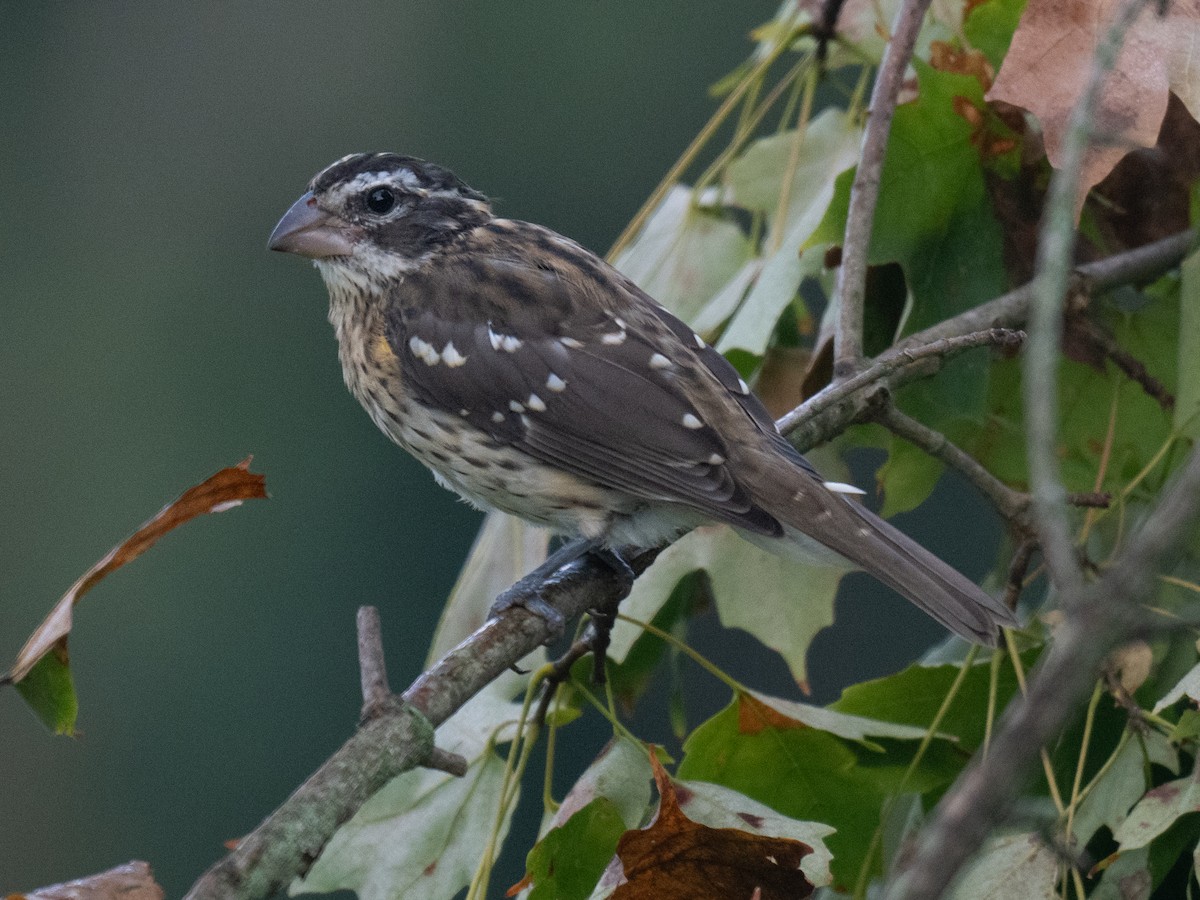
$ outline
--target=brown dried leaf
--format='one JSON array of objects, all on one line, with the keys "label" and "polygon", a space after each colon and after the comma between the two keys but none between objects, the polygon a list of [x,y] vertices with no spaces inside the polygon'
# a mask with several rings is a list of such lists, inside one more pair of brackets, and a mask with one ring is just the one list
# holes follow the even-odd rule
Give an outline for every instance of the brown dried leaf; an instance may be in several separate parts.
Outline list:
[{"label": "brown dried leaf", "polygon": [[0,682],[19,683],[43,656],[54,650],[65,657],[67,638],[71,630],[73,607],[86,592],[107,575],[141,555],[169,531],[202,514],[222,511],[241,504],[243,500],[267,497],[264,476],[248,471],[251,460],[250,456],[236,466],[223,469],[201,483],[191,487],[85,572],[56,604],[48,616],[34,632],[18,654],[11,670]]},{"label": "brown dried leaf", "polygon": [[133,861],[105,872],[77,880],[45,887],[23,894],[10,894],[7,900],[164,900],[164,891],[155,881],[150,867],[146,862]]},{"label": "brown dried leaf", "polygon": [[650,756],[661,802],[656,820],[646,829],[628,831],[621,837],[617,851],[627,880],[612,893],[613,900],[704,900],[708,898],[759,897],[763,900],[779,900],[809,897],[815,888],[800,869],[801,861],[813,848],[797,840],[767,837],[731,828],[711,828],[692,821],[680,811],[676,787],[652,752]]},{"label": "brown dried leaf", "polygon": [[[1195,117],[1197,113],[1194,56],[1200,37],[1200,0],[1179,0],[1168,5],[1166,15],[1159,17],[1150,3],[1127,33],[1116,64],[1106,80],[1093,125],[1095,140],[1086,154],[1076,204],[1077,213],[1088,190],[1104,178],[1124,155],[1136,148],[1154,146],[1167,108],[1169,90],[1181,96]],[[1096,46],[1104,39],[1121,0],[1030,0],[992,90],[987,93],[988,101],[1005,101],[1033,112],[1043,127],[1047,155],[1052,165],[1058,167],[1070,114],[1088,82]]]}]

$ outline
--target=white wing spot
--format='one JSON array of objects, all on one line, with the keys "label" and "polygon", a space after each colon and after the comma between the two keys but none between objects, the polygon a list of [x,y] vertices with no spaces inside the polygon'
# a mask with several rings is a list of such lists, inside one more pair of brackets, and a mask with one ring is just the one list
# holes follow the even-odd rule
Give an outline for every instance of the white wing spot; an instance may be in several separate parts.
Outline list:
[{"label": "white wing spot", "polygon": [[560,393],[564,391],[567,385],[566,381],[553,372],[549,374],[546,382],[546,386],[551,392]]},{"label": "white wing spot", "polygon": [[614,317],[614,320],[613,320],[619,329],[623,330],[627,329],[627,324],[622,318],[618,317]]},{"label": "white wing spot", "polygon": [[703,339],[697,334],[693,335],[695,342],[697,349],[704,349],[708,346]]},{"label": "white wing spot", "polygon": [[509,406],[510,410],[516,413],[523,413],[525,409],[524,405],[519,402],[515,400],[509,401]]},{"label": "white wing spot", "polygon": [[714,453],[710,455],[707,461],[709,465],[716,466],[724,464],[726,462],[726,458],[720,454]]},{"label": "white wing spot", "polygon": [[750,389],[747,383],[744,379],[739,378],[739,389],[742,394],[750,394]]},{"label": "white wing spot", "polygon": [[546,409],[546,404],[537,394],[531,393],[527,399],[526,404],[530,410],[537,412],[544,412]]},{"label": "white wing spot", "polygon": [[505,420],[505,416],[503,412],[497,411],[491,415],[491,420],[496,423],[503,423]]},{"label": "white wing spot", "polygon": [[694,430],[702,428],[703,424],[700,419],[691,413],[686,413],[681,420],[682,425],[686,428]]},{"label": "white wing spot", "polygon": [[523,342],[518,338],[514,336],[498,333],[494,331],[489,322],[488,329],[488,335],[490,343],[493,349],[497,351],[503,350],[510,353],[514,352],[520,348]]},{"label": "white wing spot", "polygon": [[464,408],[460,408],[459,415],[463,417],[468,417],[470,413],[469,409]]},{"label": "white wing spot", "polygon": [[605,345],[615,346],[624,343],[627,336],[626,332],[623,330],[618,332],[603,334],[601,337],[601,343]]},{"label": "white wing spot", "polygon": [[414,356],[424,361],[427,365],[432,366],[437,365],[441,360],[440,354],[432,345],[415,335],[410,338],[409,347]]},{"label": "white wing spot", "polygon": [[452,342],[447,342],[441,353],[441,359],[449,367],[453,368],[461,366],[467,361],[467,357],[461,354],[457,349]]},{"label": "white wing spot", "polygon": [[865,495],[866,491],[853,485],[845,483],[827,481],[822,484],[828,490],[835,493],[857,495]]},{"label": "white wing spot", "polygon": [[652,369],[660,370],[672,367],[671,361],[664,355],[660,353],[655,353],[650,357],[649,364]]},{"label": "white wing spot", "polygon": [[584,346],[583,342],[571,337],[563,337],[559,339],[562,344],[568,348],[577,349],[581,348]]}]

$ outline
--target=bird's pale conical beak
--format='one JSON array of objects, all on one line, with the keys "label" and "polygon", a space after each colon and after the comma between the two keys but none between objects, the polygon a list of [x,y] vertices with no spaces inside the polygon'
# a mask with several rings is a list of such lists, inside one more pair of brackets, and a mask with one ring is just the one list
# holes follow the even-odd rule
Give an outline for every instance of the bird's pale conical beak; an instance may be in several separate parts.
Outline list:
[{"label": "bird's pale conical beak", "polygon": [[355,229],[345,221],[320,209],[311,192],[306,192],[290,208],[275,227],[268,241],[268,249],[292,253],[313,259],[347,255],[352,252]]}]

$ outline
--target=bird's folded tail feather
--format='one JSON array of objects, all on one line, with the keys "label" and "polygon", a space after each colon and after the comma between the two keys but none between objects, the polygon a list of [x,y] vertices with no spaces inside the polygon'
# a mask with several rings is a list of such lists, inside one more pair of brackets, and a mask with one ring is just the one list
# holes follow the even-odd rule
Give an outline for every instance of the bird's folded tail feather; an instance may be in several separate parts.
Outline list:
[{"label": "bird's folded tail feather", "polygon": [[902,532],[859,504],[838,499],[837,503],[852,513],[858,527],[834,530],[833,534],[822,534],[817,538],[904,596],[948,629],[968,640],[995,647],[1002,627],[1019,627],[1015,616],[1003,603]]}]

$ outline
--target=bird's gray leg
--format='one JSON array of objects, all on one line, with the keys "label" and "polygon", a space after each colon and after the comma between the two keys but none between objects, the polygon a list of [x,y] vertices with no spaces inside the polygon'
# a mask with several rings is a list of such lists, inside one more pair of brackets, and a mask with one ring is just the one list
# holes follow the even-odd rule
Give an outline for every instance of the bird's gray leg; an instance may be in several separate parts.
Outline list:
[{"label": "bird's gray leg", "polygon": [[513,606],[520,606],[540,616],[546,621],[552,632],[551,642],[561,636],[565,630],[566,622],[562,613],[542,598],[542,590],[559,570],[588,555],[608,566],[622,581],[623,588],[619,594],[621,598],[627,595],[636,577],[629,565],[617,552],[605,547],[599,542],[581,538],[568,542],[548,557],[546,561],[497,597],[491,608],[490,616],[494,618]]}]

